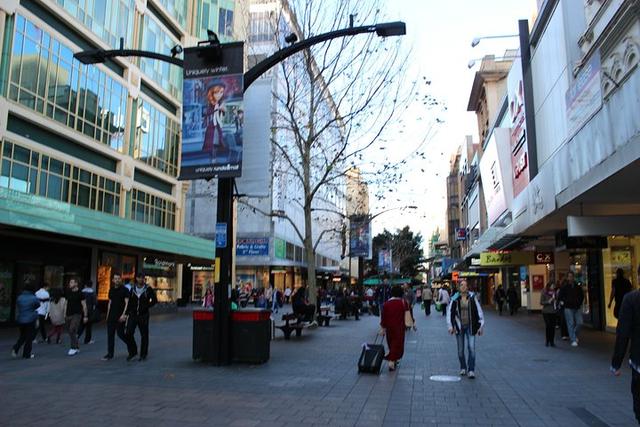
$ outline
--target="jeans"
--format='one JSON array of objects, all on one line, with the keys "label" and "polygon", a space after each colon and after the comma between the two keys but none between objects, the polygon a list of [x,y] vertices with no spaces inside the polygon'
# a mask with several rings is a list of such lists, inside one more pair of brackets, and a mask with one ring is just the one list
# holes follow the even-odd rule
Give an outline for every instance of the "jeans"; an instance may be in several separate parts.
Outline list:
[{"label": "jeans", "polygon": [[139,329],[141,338],[140,351],[140,358],[146,358],[148,354],[149,338],[149,315],[132,316],[128,319],[126,327],[126,334],[131,345],[129,353],[131,355],[137,354],[137,346],[134,335],[136,327]]},{"label": "jeans", "polygon": [[633,400],[633,408],[636,419],[640,425],[640,374],[635,369],[631,369],[632,371],[631,391]]},{"label": "jeans", "polygon": [[[475,336],[471,334],[471,331],[469,327],[462,327],[462,330],[456,335],[458,351],[458,356],[460,364],[460,369],[464,369],[470,371],[474,371],[475,365]],[[468,353],[468,363],[465,359],[465,336],[466,338]]]},{"label": "jeans", "polygon": [[35,322],[31,323],[23,324],[19,324],[19,330],[20,334],[18,339],[14,346],[13,345],[13,350],[17,353],[23,345],[23,358],[31,358],[32,343],[34,338],[36,334]]},{"label": "jeans", "polygon": [[112,358],[114,354],[115,339],[116,331],[119,338],[126,344],[129,355],[135,355],[133,351],[133,347],[131,344],[131,340],[126,336],[125,331],[125,322],[113,321],[107,321],[108,345],[108,350],[107,355]]},{"label": "jeans", "polygon": [[442,303],[442,315],[443,317],[446,316],[447,310],[447,304]]},{"label": "jeans", "polygon": [[543,316],[546,328],[546,339],[545,344],[552,345],[554,344],[555,328],[557,322],[556,317],[557,317],[555,313],[543,313]]},{"label": "jeans", "polygon": [[82,320],[82,315],[78,314],[75,314],[67,317],[67,324],[70,337],[70,349],[79,349],[78,329]]},{"label": "jeans", "polygon": [[582,314],[580,309],[575,309],[565,308],[564,311],[567,326],[569,335],[571,342],[576,342],[580,327],[583,323]]}]

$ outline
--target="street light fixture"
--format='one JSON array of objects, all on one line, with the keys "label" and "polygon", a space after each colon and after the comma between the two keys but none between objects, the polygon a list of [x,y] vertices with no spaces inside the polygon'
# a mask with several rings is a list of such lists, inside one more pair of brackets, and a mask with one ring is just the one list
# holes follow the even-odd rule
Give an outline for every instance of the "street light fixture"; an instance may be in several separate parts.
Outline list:
[{"label": "street light fixture", "polygon": [[491,58],[495,61],[504,61],[513,60],[520,57],[519,55],[497,57],[491,56],[493,55],[488,55],[482,58],[470,59],[467,65],[468,69],[470,69],[474,67],[478,61],[482,61],[486,58]]},{"label": "street light fixture", "polygon": [[512,34],[510,35],[500,35],[486,36],[476,37],[472,40],[471,45],[472,48],[477,46],[483,38],[484,39],[489,39],[506,38],[517,37],[520,35],[516,34]]}]

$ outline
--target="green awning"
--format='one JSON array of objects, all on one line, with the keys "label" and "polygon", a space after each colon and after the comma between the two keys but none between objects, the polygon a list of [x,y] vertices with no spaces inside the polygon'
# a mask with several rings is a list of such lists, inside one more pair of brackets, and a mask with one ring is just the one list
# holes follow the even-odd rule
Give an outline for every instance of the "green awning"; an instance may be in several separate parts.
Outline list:
[{"label": "green awning", "polygon": [[215,242],[108,214],[34,195],[0,187],[0,223],[28,229],[59,234],[129,246],[149,251],[170,254],[182,259],[192,259],[202,261],[213,261],[215,257]]},{"label": "green awning", "polygon": [[[374,276],[364,280],[363,283],[364,286],[376,286],[382,284],[382,278],[381,280],[378,276]],[[389,281],[390,285],[396,285],[411,284],[411,279],[409,278],[394,278]]]}]

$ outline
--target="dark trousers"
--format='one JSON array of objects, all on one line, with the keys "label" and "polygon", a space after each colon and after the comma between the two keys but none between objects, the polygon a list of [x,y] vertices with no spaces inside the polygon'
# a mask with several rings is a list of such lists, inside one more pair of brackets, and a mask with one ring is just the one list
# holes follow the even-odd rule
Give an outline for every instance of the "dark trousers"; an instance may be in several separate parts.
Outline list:
[{"label": "dark trousers", "polygon": [[88,344],[91,341],[92,337],[92,323],[93,322],[89,321],[86,323],[81,323],[79,328],[78,331],[78,338],[80,338],[83,334],[83,333],[85,334],[84,343],[84,344]]},{"label": "dark trousers", "polygon": [[560,310],[559,312],[559,316],[557,316],[557,318],[560,323],[561,337],[568,337],[569,335],[568,329],[564,314],[564,310]]},{"label": "dark trousers", "polygon": [[130,355],[134,355],[133,347],[125,332],[125,322],[120,322],[116,321],[107,321],[108,345],[108,356],[113,357],[114,353],[115,341],[115,337],[116,333],[121,340],[127,345],[127,349]]},{"label": "dark trousers", "polygon": [[38,331],[43,341],[45,341],[47,338],[46,330],[45,317],[44,315],[39,315],[38,327]]},{"label": "dark trousers", "polygon": [[498,311],[499,315],[502,315],[502,313],[504,305],[504,301],[501,300],[497,302],[498,307]]},{"label": "dark trousers", "polygon": [[633,401],[633,408],[636,419],[640,425],[640,374],[635,369],[631,369],[632,373],[631,390]]},{"label": "dark trousers", "polygon": [[511,303],[511,302],[509,303],[510,315],[512,316],[517,313],[517,303]]},{"label": "dark trousers", "polygon": [[137,354],[137,346],[134,335],[137,326],[141,336],[140,349],[140,357],[144,358],[148,356],[149,334],[149,315],[141,315],[139,316],[129,316],[126,327],[126,333],[131,345],[131,349],[130,354]]},{"label": "dark trousers", "polygon": [[442,307],[442,316],[444,317],[446,316],[447,308],[447,304],[443,304]]},{"label": "dark trousers", "polygon": [[426,316],[429,316],[431,312],[431,306],[432,300],[424,300],[424,307]]},{"label": "dark trousers", "polygon": [[19,337],[16,343],[13,347],[13,350],[17,353],[23,345],[23,358],[31,358],[32,342],[36,334],[35,322],[26,324],[19,324]]},{"label": "dark trousers", "polygon": [[303,321],[308,322],[314,321],[313,320],[315,312],[315,306],[308,304],[310,305],[304,305],[298,306],[294,309],[294,313],[303,316]]},{"label": "dark trousers", "polygon": [[545,344],[553,345],[554,343],[555,327],[557,323],[557,315],[554,313],[543,313],[544,322],[545,322],[546,339]]}]

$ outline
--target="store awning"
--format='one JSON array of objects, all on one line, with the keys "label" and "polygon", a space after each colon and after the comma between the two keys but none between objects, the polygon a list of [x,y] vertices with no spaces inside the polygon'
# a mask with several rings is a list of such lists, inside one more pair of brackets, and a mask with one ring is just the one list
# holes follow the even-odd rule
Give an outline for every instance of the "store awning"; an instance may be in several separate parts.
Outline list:
[{"label": "store awning", "polygon": [[179,262],[198,262],[211,264],[215,257],[215,242],[154,226],[95,211],[82,207],[74,206],[66,203],[0,187],[0,224],[28,230],[33,232],[67,236],[91,242],[136,248],[145,254],[165,256]]}]

